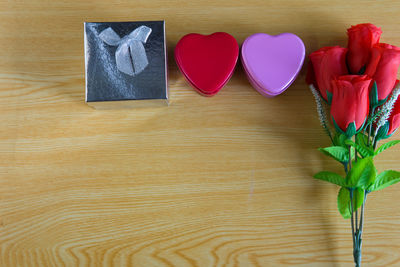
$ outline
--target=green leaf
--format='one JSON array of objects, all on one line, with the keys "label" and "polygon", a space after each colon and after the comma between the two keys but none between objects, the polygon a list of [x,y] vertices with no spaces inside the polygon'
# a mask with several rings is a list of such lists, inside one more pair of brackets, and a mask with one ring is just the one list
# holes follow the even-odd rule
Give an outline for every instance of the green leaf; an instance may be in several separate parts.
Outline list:
[{"label": "green leaf", "polygon": [[376,171],[375,167],[373,163],[372,157],[368,157],[366,158],[360,159],[359,158],[357,162],[353,162],[353,165],[351,169],[346,178],[349,187],[354,188],[360,187],[361,189],[365,189],[369,187],[375,181],[376,177]]},{"label": "green leaf", "polygon": [[344,134],[344,132],[337,124],[334,117],[332,116],[331,116],[334,127],[336,129],[337,133],[342,134]]},{"label": "green leaf", "polygon": [[348,125],[345,133],[348,138],[350,138],[356,134],[357,130],[355,122],[353,122]]},{"label": "green leaf", "polygon": [[339,191],[337,200],[338,208],[338,209],[340,213],[344,219],[348,219],[351,218],[350,203],[350,193],[348,189],[344,187],[342,187]]},{"label": "green leaf", "polygon": [[344,142],[348,145],[352,146],[357,149],[357,152],[364,158],[375,155],[374,154],[374,151],[366,146],[364,146],[354,143],[352,140],[348,139]]},{"label": "green leaf", "polygon": [[368,136],[365,134],[361,132],[356,135],[356,143],[368,151],[368,153],[372,152],[371,156],[372,155],[374,155],[374,152],[372,148],[372,141],[369,145],[368,142]]},{"label": "green leaf", "polygon": [[364,198],[364,190],[360,188],[356,188],[353,192],[353,207],[354,211],[362,206],[362,205]]},{"label": "green leaf", "polygon": [[375,153],[375,155],[377,155],[384,151],[385,150],[395,145],[400,143],[400,140],[393,140],[391,141],[390,141],[380,146]]},{"label": "green leaf", "polygon": [[319,147],[319,151],[320,151],[324,154],[333,158],[338,161],[342,163],[344,162],[348,162],[349,158],[348,151],[346,148],[339,146],[330,146],[332,147],[320,148]]},{"label": "green leaf", "polygon": [[378,96],[378,90],[376,81],[374,81],[372,88],[371,86],[370,95],[370,104],[371,110],[373,110],[378,107],[385,103],[387,99],[387,97],[384,99],[379,101]]},{"label": "green leaf", "polygon": [[358,144],[364,147],[369,147],[367,146],[368,142],[368,136],[361,132],[357,134],[357,139],[359,142]]},{"label": "green leaf", "polygon": [[370,191],[377,191],[383,189],[400,181],[400,172],[391,170],[386,170],[378,175],[373,185],[372,185],[367,189]]},{"label": "green leaf", "polygon": [[383,139],[386,139],[390,136],[386,135],[388,134],[389,126],[389,122],[387,121],[384,125],[380,127],[375,137],[375,141],[376,143]]},{"label": "green leaf", "polygon": [[327,182],[341,186],[346,186],[346,182],[345,178],[335,173],[327,171],[322,171],[314,175],[314,178],[320,180],[327,181]]},{"label": "green leaf", "polygon": [[329,105],[332,103],[332,93],[328,91],[326,91],[327,97],[327,101]]},{"label": "green leaf", "polygon": [[345,142],[347,139],[347,138],[344,134],[338,133],[336,133],[334,137],[334,138],[333,142],[335,146],[341,146],[345,148],[347,148],[347,144],[346,146]]},{"label": "green leaf", "polygon": [[371,109],[375,108],[377,106],[378,102],[378,93],[377,84],[375,80],[372,87],[371,86],[370,95],[370,103]]},{"label": "green leaf", "polygon": [[[353,190],[354,189],[348,189],[344,187],[343,187],[339,190],[338,197],[338,209],[341,215],[346,219],[351,218],[351,208],[353,208],[353,211],[357,210],[362,205],[364,198],[364,192],[362,189],[358,188]],[[352,190],[353,198],[353,206],[350,205],[350,190]]]}]

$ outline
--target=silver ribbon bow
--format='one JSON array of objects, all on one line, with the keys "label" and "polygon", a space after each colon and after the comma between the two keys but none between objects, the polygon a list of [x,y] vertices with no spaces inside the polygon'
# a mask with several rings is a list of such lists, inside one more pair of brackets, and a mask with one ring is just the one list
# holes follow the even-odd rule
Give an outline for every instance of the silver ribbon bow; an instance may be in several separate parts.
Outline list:
[{"label": "silver ribbon bow", "polygon": [[147,40],[152,31],[152,29],[146,26],[140,26],[127,35],[122,38],[110,27],[102,31],[99,36],[104,42],[111,46],[118,46],[115,55],[116,63],[118,70],[128,75],[133,76],[137,75],[145,69],[148,65],[148,61],[145,49],[143,45]]}]

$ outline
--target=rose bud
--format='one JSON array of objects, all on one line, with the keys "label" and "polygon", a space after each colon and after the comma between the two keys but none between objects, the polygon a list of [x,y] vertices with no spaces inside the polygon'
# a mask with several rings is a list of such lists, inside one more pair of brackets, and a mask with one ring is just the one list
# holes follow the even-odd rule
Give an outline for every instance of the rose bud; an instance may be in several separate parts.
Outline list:
[{"label": "rose bud", "polygon": [[369,89],[372,79],[366,75],[345,75],[332,80],[332,91],[331,116],[336,129],[340,132],[345,133],[349,137],[353,136],[358,131],[361,129],[369,113]]},{"label": "rose bud", "polygon": [[[373,124],[373,128],[376,133],[375,138],[376,143],[380,140],[388,138],[396,131],[400,124],[400,96],[397,96],[396,100],[394,103],[393,107],[390,112],[389,116],[384,124],[380,126],[378,130],[376,131],[377,125],[380,121],[381,120],[376,120]],[[399,84],[399,80],[396,80],[395,89]]]},{"label": "rose bud", "polygon": [[381,43],[375,45],[372,49],[371,59],[369,63],[365,73],[373,78],[377,85],[378,99],[380,101],[386,99],[391,92],[396,82],[398,69],[400,65],[400,48],[387,44]]},{"label": "rose bud", "polygon": [[349,69],[351,73],[355,74],[359,74],[362,69],[366,66],[370,59],[371,49],[375,44],[379,43],[379,40],[382,33],[381,29],[370,23],[366,23],[364,24],[360,24],[353,26],[347,30],[348,38],[348,47],[349,51],[347,57]]},{"label": "rose bud", "polygon": [[[319,91],[324,99],[330,102],[328,95],[332,94],[331,83],[332,79],[338,76],[348,74],[346,63],[346,55],[347,49],[337,46],[333,47],[324,47],[314,52],[309,55],[310,61],[309,70],[307,76],[306,82],[315,86]],[[313,77],[315,77],[315,82],[312,82]]]},{"label": "rose bud", "polygon": [[392,110],[388,119],[389,127],[387,135],[387,137],[389,137],[397,130],[400,125],[400,97],[399,95]]}]

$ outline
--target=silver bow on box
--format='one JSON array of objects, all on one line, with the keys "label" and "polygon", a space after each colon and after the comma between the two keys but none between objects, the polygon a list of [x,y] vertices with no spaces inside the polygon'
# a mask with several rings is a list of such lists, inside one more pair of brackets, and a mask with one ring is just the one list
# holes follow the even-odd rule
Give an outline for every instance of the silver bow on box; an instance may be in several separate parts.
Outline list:
[{"label": "silver bow on box", "polygon": [[102,31],[99,36],[104,42],[111,46],[118,46],[115,55],[116,63],[118,70],[128,75],[133,76],[137,75],[145,69],[148,65],[148,61],[145,49],[143,45],[147,40],[152,31],[152,29],[146,26],[140,26],[127,35],[122,38],[110,27]]}]

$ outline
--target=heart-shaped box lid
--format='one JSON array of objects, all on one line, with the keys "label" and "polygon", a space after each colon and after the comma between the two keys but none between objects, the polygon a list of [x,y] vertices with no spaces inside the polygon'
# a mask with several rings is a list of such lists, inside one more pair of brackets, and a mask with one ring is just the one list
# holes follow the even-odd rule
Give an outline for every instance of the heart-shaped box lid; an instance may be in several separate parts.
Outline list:
[{"label": "heart-shaped box lid", "polygon": [[233,73],[238,59],[239,51],[239,45],[234,37],[227,33],[222,32],[218,32],[210,35],[205,35],[194,33],[188,34],[181,38],[175,48],[175,60],[181,72],[191,85],[201,94],[207,96],[212,96],[219,92],[222,87],[228,82]]},{"label": "heart-shaped box lid", "polygon": [[303,42],[297,35],[290,33],[283,33],[275,36],[262,33],[257,33],[248,37],[242,45],[241,54],[242,63],[251,84],[263,95],[269,97],[275,96],[280,94],[290,86],[296,78],[304,63],[305,51],[305,47]]}]

